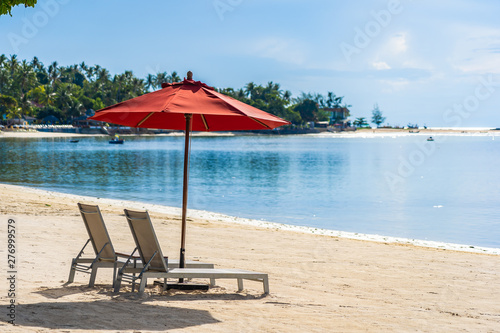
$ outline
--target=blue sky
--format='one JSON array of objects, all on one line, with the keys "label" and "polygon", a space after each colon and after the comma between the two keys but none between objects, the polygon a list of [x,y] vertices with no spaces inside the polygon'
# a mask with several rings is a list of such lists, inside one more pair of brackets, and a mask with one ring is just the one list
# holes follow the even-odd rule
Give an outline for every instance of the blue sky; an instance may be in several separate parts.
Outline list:
[{"label": "blue sky", "polygon": [[391,125],[405,125],[409,123],[439,127],[500,127],[500,2],[492,0],[452,0],[429,1],[395,0],[385,1],[281,0],[133,1],[127,0],[85,1],[63,0],[40,0],[35,8],[15,7],[10,16],[0,16],[0,54],[17,54],[19,59],[31,59],[36,56],[47,65],[56,60],[61,66],[84,62],[89,65],[98,64],[108,69],[113,74],[131,70],[140,78],[161,71],[177,71],[182,78],[188,70],[192,70],[195,78],[213,86],[239,88],[252,81],[261,85],[273,80],[295,96],[303,92],[315,92],[325,94],[329,91],[341,96],[351,105],[351,118],[362,117],[370,118],[373,105],[377,103]]}]

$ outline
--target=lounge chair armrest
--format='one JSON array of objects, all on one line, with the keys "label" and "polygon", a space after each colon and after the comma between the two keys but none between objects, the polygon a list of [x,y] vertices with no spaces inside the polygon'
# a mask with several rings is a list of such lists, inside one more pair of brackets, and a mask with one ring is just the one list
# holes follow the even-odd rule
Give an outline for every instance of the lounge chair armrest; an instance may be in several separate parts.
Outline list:
[{"label": "lounge chair armrest", "polygon": [[89,238],[83,247],[78,254],[75,259],[79,259],[84,253],[84,250],[88,244],[91,240],[90,238]]},{"label": "lounge chair armrest", "polygon": [[[131,257],[131,253],[129,252],[115,252],[116,256],[118,257],[127,258]],[[137,258],[140,256],[134,255],[132,258],[132,259]]]},{"label": "lounge chair armrest", "polygon": [[138,248],[136,247],[132,253],[128,256],[126,261],[120,270],[119,269],[119,274],[123,274],[123,270],[128,266],[130,262],[134,257],[134,255]]},{"label": "lounge chair armrest", "polygon": [[[140,256],[138,255],[132,255],[132,257],[130,252],[115,252],[115,254],[119,257],[127,258],[130,257],[133,259],[140,259]],[[167,263],[168,261],[168,256],[164,256],[164,259]]]},{"label": "lounge chair armrest", "polygon": [[151,262],[154,258],[158,252],[159,251],[155,251],[151,257],[148,261],[144,266],[138,277],[140,278],[144,272],[148,270],[151,263]]},{"label": "lounge chair armrest", "polygon": [[99,252],[94,260],[94,261],[91,266],[95,263],[101,259],[101,254],[108,245],[110,246],[112,245],[108,242],[106,243],[105,243],[101,250]]}]

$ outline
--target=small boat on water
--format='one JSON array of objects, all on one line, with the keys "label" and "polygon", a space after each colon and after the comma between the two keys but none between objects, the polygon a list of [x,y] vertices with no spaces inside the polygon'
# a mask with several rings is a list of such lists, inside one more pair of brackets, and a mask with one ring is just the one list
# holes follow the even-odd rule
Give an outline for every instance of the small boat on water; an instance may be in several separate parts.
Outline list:
[{"label": "small boat on water", "polygon": [[68,142],[73,143],[78,143],[79,141],[80,140],[73,139]]},{"label": "small boat on water", "polygon": [[427,141],[433,141],[435,140],[431,137],[433,136],[429,137],[428,136]]},{"label": "small boat on water", "polygon": [[123,139],[119,139],[115,138],[109,141],[110,144],[123,144],[124,142],[124,140]]},{"label": "small boat on water", "polygon": [[118,134],[117,136],[116,134],[115,137],[111,140],[108,142],[111,144],[123,144],[124,142],[124,140],[119,138]]}]

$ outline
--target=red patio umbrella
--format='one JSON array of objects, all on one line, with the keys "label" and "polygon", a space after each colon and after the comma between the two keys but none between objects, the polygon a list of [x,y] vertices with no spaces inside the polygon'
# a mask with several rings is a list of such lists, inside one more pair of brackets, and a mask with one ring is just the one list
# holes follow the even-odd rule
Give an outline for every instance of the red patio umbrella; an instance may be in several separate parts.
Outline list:
[{"label": "red patio umbrella", "polygon": [[189,138],[191,131],[222,131],[271,129],[291,123],[287,121],[215,91],[212,87],[192,79],[192,73],[188,72],[187,77],[184,81],[175,83],[162,83],[162,89],[98,110],[90,119],[133,127],[162,129],[185,130],[184,170],[181,237],[180,264],[181,269],[185,266],[185,243],[188,184]]}]

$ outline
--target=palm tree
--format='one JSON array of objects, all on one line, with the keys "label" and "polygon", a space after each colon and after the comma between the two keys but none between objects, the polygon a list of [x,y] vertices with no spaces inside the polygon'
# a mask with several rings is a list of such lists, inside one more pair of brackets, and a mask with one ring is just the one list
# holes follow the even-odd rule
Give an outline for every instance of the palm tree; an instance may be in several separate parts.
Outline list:
[{"label": "palm tree", "polygon": [[40,93],[40,95],[37,102],[44,106],[50,106],[54,105],[56,94],[54,91],[53,87],[50,85],[46,85],[44,86],[40,86],[43,88]]},{"label": "palm tree", "polygon": [[247,95],[250,99],[252,99],[255,89],[255,84],[253,82],[249,82],[245,87],[244,90]]},{"label": "palm tree", "polygon": [[14,76],[14,74],[17,68],[18,64],[17,55],[11,55],[11,57],[9,61],[8,62],[8,68],[9,66],[11,76]]},{"label": "palm tree", "polygon": [[165,72],[160,72],[156,74],[155,81],[155,88],[157,89],[161,88],[161,84],[165,82],[168,82],[168,74]]},{"label": "palm tree", "polygon": [[0,94],[0,114],[1,112],[5,112],[8,114],[13,110],[18,108],[18,104],[16,99],[14,97]]},{"label": "palm tree", "polygon": [[2,93],[6,93],[6,89],[7,90],[9,85],[9,81],[10,81],[12,76],[10,74],[7,70],[8,63],[7,58],[3,53],[1,56],[0,54],[0,94]]},{"label": "palm tree", "polygon": [[7,61],[7,56],[6,58],[5,54],[1,54],[0,57],[0,68],[1,68],[5,65]]},{"label": "palm tree", "polygon": [[97,79],[96,81],[103,83],[109,81],[110,74],[108,70],[104,68],[99,68],[99,69],[97,72]]},{"label": "palm tree", "polygon": [[282,96],[285,101],[286,101],[288,105],[289,104],[291,100],[292,94],[289,90],[286,90],[283,94]]},{"label": "palm tree", "polygon": [[36,69],[39,69],[41,65],[42,66],[43,66],[39,59],[35,56],[31,62],[31,66]]},{"label": "palm tree", "polygon": [[86,62],[82,62],[79,66],[80,66],[80,69],[84,72],[87,79],[88,79],[88,73],[89,67],[84,63]]},{"label": "palm tree", "polygon": [[23,60],[20,65],[17,72],[16,78],[16,82],[20,89],[21,96],[24,96],[24,94],[35,86],[36,81],[36,77],[32,67],[26,60]]},{"label": "palm tree", "polygon": [[60,77],[60,70],[59,70],[57,61],[54,61],[53,63],[49,65],[48,69],[48,73],[49,79],[51,82],[52,86],[54,86],[56,81],[58,81]]},{"label": "palm tree", "polygon": [[182,81],[181,80],[181,79],[178,75],[176,71],[173,71],[171,75],[169,76],[170,80],[169,82],[173,83],[178,82]]},{"label": "palm tree", "polygon": [[26,94],[22,96],[22,97],[19,104],[20,108],[21,115],[31,116],[33,113],[33,109],[32,105],[27,96],[27,94]]},{"label": "palm tree", "polygon": [[[20,119],[22,116],[21,112],[21,108],[17,107],[16,107],[8,110],[6,116],[7,119]],[[8,122],[9,127],[13,122],[14,121],[12,121]]]},{"label": "palm tree", "polygon": [[359,117],[354,120],[353,125],[357,127],[367,127],[369,125],[365,117]]},{"label": "palm tree", "polygon": [[150,91],[152,87],[156,87],[155,76],[151,74],[148,74],[146,78],[146,81],[145,86],[148,91]]},{"label": "palm tree", "polygon": [[97,78],[97,73],[101,70],[101,66],[100,65],[96,65],[90,68],[89,69],[89,80],[93,82],[95,82]]},{"label": "palm tree", "polygon": [[139,79],[135,77],[133,77],[131,83],[131,90],[129,93],[130,98],[136,97],[141,95],[145,93],[146,88],[145,87],[145,83],[143,79]]},{"label": "palm tree", "polygon": [[67,115],[72,119],[76,118],[74,117],[79,117],[85,109],[83,106],[83,104],[79,102],[76,98],[72,98],[68,101],[67,110]]}]

